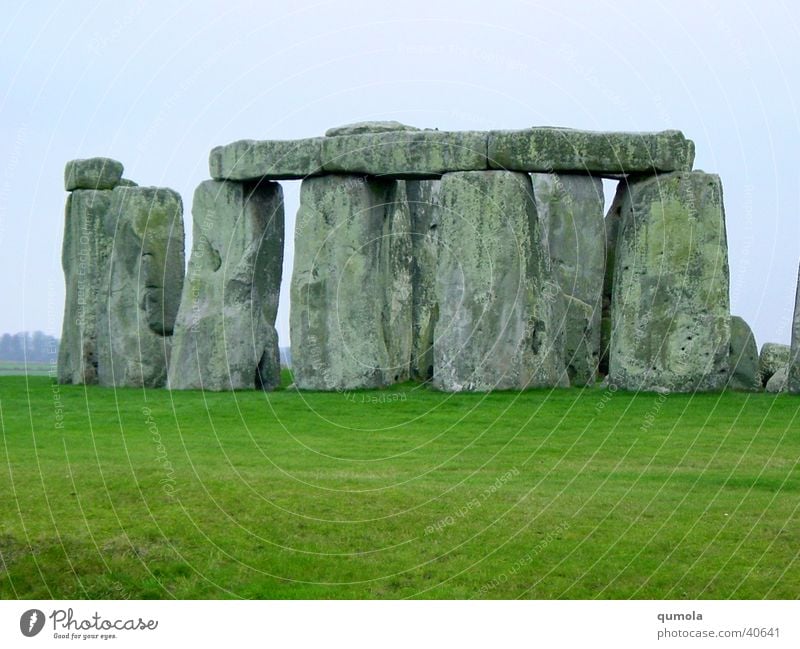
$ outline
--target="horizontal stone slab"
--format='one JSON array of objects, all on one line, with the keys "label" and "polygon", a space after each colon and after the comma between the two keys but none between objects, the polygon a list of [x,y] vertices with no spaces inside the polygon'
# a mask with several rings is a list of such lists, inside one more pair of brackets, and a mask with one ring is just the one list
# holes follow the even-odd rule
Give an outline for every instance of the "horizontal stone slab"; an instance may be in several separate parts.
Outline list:
[{"label": "horizontal stone slab", "polygon": [[419,131],[419,128],[403,124],[396,121],[363,121],[330,128],[324,134],[330,137],[348,135],[357,135],[371,133],[393,132],[409,130],[412,131]]},{"label": "horizontal stone slab", "polygon": [[209,157],[210,176],[216,180],[248,181],[260,179],[275,180],[299,179],[329,173],[374,175],[400,179],[436,179],[449,172],[501,169],[537,173],[577,173],[618,178],[625,175],[691,170],[694,158],[694,143],[677,130],[648,133],[594,132],[552,127],[490,132],[422,130],[395,122],[364,122],[329,129],[324,137],[295,140],[243,140],[214,148]]},{"label": "horizontal stone slab", "polygon": [[242,181],[261,179],[299,179],[320,174],[322,170],[322,145],[324,137],[295,140],[242,140],[223,146],[216,147],[210,152],[209,161],[210,174],[213,179]]},{"label": "horizontal stone slab", "polygon": [[391,132],[359,134],[325,138],[323,145],[323,167],[326,172],[343,173],[360,173],[379,176],[390,176],[398,178],[437,178],[446,172],[483,170],[487,169],[486,152],[487,136],[486,132],[419,130],[399,130]]},{"label": "horizontal stone slab", "polygon": [[613,176],[621,174],[630,174],[681,171],[692,170],[695,150],[694,143],[677,130],[645,133],[621,132],[598,132],[552,127],[536,127],[531,129],[490,132],[488,138],[488,160],[491,168],[533,172],[574,172]]},{"label": "horizontal stone slab", "polygon": [[65,166],[65,190],[70,191],[78,189],[103,190],[110,190],[120,184],[123,172],[123,166],[121,162],[106,157],[96,157],[85,159],[76,159],[67,162]]}]

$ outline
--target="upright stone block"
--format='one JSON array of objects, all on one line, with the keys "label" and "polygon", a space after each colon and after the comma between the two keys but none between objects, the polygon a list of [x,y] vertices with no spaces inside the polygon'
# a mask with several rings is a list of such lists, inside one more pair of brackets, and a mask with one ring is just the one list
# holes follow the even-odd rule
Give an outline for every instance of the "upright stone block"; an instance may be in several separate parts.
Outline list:
[{"label": "upright stone block", "polygon": [[564,341],[565,349],[564,354],[567,376],[570,385],[577,386],[592,386],[596,382],[599,350],[596,344],[599,337],[594,327],[599,326],[599,319],[595,317],[595,310],[587,304],[571,296],[565,296],[565,308],[564,320],[565,334]]},{"label": "upright stone block", "polygon": [[765,387],[765,391],[769,393],[783,393],[788,391],[788,379],[789,369],[788,365],[784,365],[775,371],[766,383]]},{"label": "upright stone block", "polygon": [[728,257],[721,181],[717,176],[700,172],[687,172],[658,176],[631,184],[623,202],[616,254],[612,301],[612,321],[609,381],[622,389],[685,391],[721,389],[727,383],[730,334]]},{"label": "upright stone block", "polygon": [[[602,302],[605,262],[605,232],[603,187],[601,179],[583,175],[559,174],[532,174],[533,189],[538,213],[544,227],[553,273],[563,293],[589,306],[590,310],[590,321],[584,332],[590,337],[583,342],[581,349],[594,359],[595,367],[590,371],[591,379],[580,374],[579,382],[584,384],[593,380],[599,364]],[[583,309],[572,308],[566,312],[582,321],[584,316]],[[579,322],[573,323],[567,322],[567,327],[572,333],[585,327]]]},{"label": "upright stone block", "polygon": [[758,367],[758,347],[750,325],[738,316],[731,316],[731,339],[728,363],[730,370],[730,377],[728,381],[728,388],[732,390],[740,390],[752,392],[760,391],[762,387]]},{"label": "upright stone block", "polygon": [[730,324],[731,331],[729,359],[730,375],[728,388],[735,390],[750,391],[759,391],[762,387],[759,372],[759,360],[757,344],[752,331],[747,322],[737,316],[732,316]]},{"label": "upright stone block", "polygon": [[291,288],[291,330],[293,373],[298,389],[343,390],[380,387],[408,379],[411,353],[412,316],[411,223],[404,182],[345,175],[329,175],[304,180],[301,186],[300,207],[296,220],[294,265]]},{"label": "upright stone block", "polygon": [[614,198],[605,218],[605,246],[606,254],[604,275],[600,343],[600,355],[599,372],[604,375],[608,375],[610,344],[612,323],[611,316],[611,303],[614,275],[617,240],[621,221],[623,201],[628,192],[628,179],[622,179],[617,185]]},{"label": "upright stone block", "polygon": [[439,240],[438,231],[438,207],[440,187],[440,181],[436,180],[406,181],[411,223],[412,266],[412,336],[411,373],[413,378],[426,381],[432,379],[434,362],[433,356],[435,324],[438,318],[438,304],[436,300],[436,270]]},{"label": "upright stone block", "polygon": [[534,201],[530,177],[526,174],[501,171],[447,173],[442,179],[440,193],[440,243],[436,282],[436,296],[439,307],[434,354],[434,386],[445,391],[482,391],[558,385],[564,377],[563,335],[557,322],[561,292],[553,280]]},{"label": "upright stone block", "polygon": [[272,389],[280,383],[280,364],[277,332],[275,328],[282,271],[284,240],[284,211],[281,185],[272,182],[244,183],[220,181],[205,181],[196,188],[193,201],[193,244],[173,341],[168,380],[169,389],[201,389],[215,391],[237,389]]},{"label": "upright stone block", "polygon": [[788,373],[788,392],[795,394],[800,394],[800,272],[799,270],[794,310],[790,359]]},{"label": "upright stone block", "polygon": [[67,197],[64,236],[62,251],[62,265],[66,282],[64,319],[58,359],[58,382],[68,384],[92,384],[98,382],[98,350],[97,346],[98,300],[103,279],[107,272],[111,240],[106,231],[106,222],[110,216],[112,191],[75,190]]},{"label": "upright stone block", "polygon": [[98,329],[99,383],[106,386],[129,387],[159,387],[165,385],[171,336],[181,295],[184,273],[184,236],[181,198],[174,190],[152,187],[117,187],[113,192],[106,232],[112,241],[107,270],[101,288]]},{"label": "upright stone block", "polygon": [[384,321],[387,325],[386,341],[389,360],[389,378],[392,383],[408,380],[410,376],[410,361],[413,335],[412,320],[413,291],[412,284],[412,246],[410,210],[408,204],[406,185],[404,181],[392,181],[387,189],[385,209],[388,215],[381,241],[382,267],[386,269],[386,279],[382,282],[384,286]]},{"label": "upright stone block", "polygon": [[788,366],[791,356],[791,349],[790,345],[769,342],[763,344],[759,356],[759,372],[762,384],[765,386],[773,375],[780,369]]}]

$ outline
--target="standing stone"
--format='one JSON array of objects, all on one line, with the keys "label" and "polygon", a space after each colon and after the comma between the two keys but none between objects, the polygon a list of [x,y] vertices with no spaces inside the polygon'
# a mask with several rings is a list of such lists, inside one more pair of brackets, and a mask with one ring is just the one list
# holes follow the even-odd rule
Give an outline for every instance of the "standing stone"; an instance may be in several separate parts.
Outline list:
[{"label": "standing stone", "polygon": [[717,176],[700,172],[686,172],[658,176],[631,184],[623,202],[616,254],[611,313],[612,322],[609,381],[622,389],[684,391],[721,389],[727,383],[730,335],[728,258],[721,182]]},{"label": "standing stone", "polygon": [[214,391],[236,389],[272,389],[280,383],[280,364],[278,338],[275,328],[282,271],[284,235],[284,213],[282,187],[275,182],[241,183],[214,180],[202,182],[196,189],[193,201],[193,245],[175,330],[169,367],[168,384],[169,389],[201,389]]},{"label": "standing stone", "polygon": [[553,280],[534,201],[530,177],[526,174],[502,171],[445,173],[440,188],[440,244],[436,283],[436,296],[439,307],[434,354],[434,386],[445,391],[482,391],[558,385],[564,375],[563,354],[563,336],[557,321],[561,291]]},{"label": "standing stone", "polygon": [[794,394],[800,394],[800,272],[799,270],[794,310],[790,359],[788,373],[788,391]]},{"label": "standing stone", "polygon": [[301,186],[300,205],[296,221],[294,266],[291,288],[291,331],[293,372],[296,386],[301,389],[338,390],[381,387],[408,379],[411,353],[412,303],[410,217],[404,182],[346,175],[329,175],[304,180]]},{"label": "standing stone", "polygon": [[766,383],[765,388],[766,392],[771,393],[779,393],[786,392],[788,388],[788,382],[789,366],[782,366],[775,371]]},{"label": "standing stone", "polygon": [[98,314],[98,298],[102,281],[106,274],[111,241],[106,232],[106,222],[110,216],[112,191],[75,190],[67,198],[62,256],[62,263],[66,285],[66,294],[63,327],[58,356],[58,382],[69,384],[92,384],[98,382],[97,318]]},{"label": "standing stone", "polygon": [[545,228],[543,234],[548,244],[553,273],[563,292],[580,300],[593,307],[600,305],[605,264],[605,244],[604,201],[602,180],[594,177],[563,174],[531,174],[537,212]]},{"label": "standing stone", "polygon": [[791,354],[791,349],[789,345],[774,343],[763,343],[759,357],[759,369],[762,385],[766,386],[767,382],[780,368],[788,366]]},{"label": "standing stone", "polygon": [[602,307],[600,355],[599,372],[604,375],[608,374],[612,322],[611,315],[611,303],[615,263],[615,258],[618,235],[621,221],[623,201],[628,192],[628,181],[623,178],[617,185],[614,198],[604,220],[605,230],[605,248],[606,254],[604,274]]},{"label": "standing stone", "polygon": [[571,296],[565,296],[565,319],[564,357],[569,384],[576,386],[593,386],[597,378],[598,357],[599,351],[597,344],[598,337],[595,327],[599,324],[599,319],[595,317],[597,311],[589,305]]},{"label": "standing stone", "polygon": [[[544,226],[553,274],[564,294],[577,299],[590,307],[590,323],[585,333],[591,337],[585,340],[590,356],[595,359],[595,368],[590,372],[592,382],[596,374],[600,353],[600,346],[602,299],[605,264],[605,232],[603,187],[601,179],[583,175],[557,174],[532,174],[533,190],[538,214]],[[567,328],[573,332],[583,328],[583,310],[572,308],[567,313],[578,318],[576,323],[566,322]],[[584,384],[590,379],[581,373],[579,383]]]},{"label": "standing stone", "polygon": [[387,190],[385,209],[387,214],[387,221],[383,238],[381,249],[382,255],[381,266],[385,269],[387,280],[384,281],[384,300],[385,304],[383,320],[387,326],[387,350],[389,357],[389,376],[392,382],[407,381],[410,377],[410,362],[413,332],[412,327],[412,308],[413,300],[412,277],[412,244],[410,210],[408,205],[406,185],[405,181],[393,181]]},{"label": "standing stone", "polygon": [[436,267],[438,255],[438,203],[441,182],[437,180],[406,181],[411,224],[412,266],[412,334],[411,373],[413,378],[424,380],[432,380],[434,362],[433,355],[435,326],[438,316],[438,305],[436,301]]},{"label": "standing stone", "polygon": [[108,266],[101,288],[98,330],[99,382],[102,386],[159,387],[165,385],[171,336],[182,290],[184,271],[184,236],[181,198],[174,190],[152,187],[117,187],[113,192],[106,232],[112,240]]},{"label": "standing stone", "polygon": [[755,338],[749,325],[742,318],[732,315],[730,324],[731,332],[729,356],[730,377],[728,387],[733,390],[758,391],[762,388],[759,372],[758,351]]}]

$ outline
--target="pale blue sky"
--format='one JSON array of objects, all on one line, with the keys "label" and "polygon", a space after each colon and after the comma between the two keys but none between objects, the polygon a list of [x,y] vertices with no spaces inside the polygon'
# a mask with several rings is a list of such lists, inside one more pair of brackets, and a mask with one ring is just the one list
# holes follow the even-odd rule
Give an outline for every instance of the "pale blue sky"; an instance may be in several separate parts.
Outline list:
[{"label": "pale blue sky", "polygon": [[[788,342],[800,251],[800,10],[790,1],[590,2],[457,1],[365,2],[105,2],[74,1],[9,5],[0,34],[0,332],[38,329],[60,335],[63,295],[60,249],[63,223],[63,165],[70,158],[106,155],[123,161],[127,176],[140,183],[170,186],[183,195],[188,231],[193,188],[208,176],[207,153],[213,146],[241,138],[293,138],[322,134],[328,126],[367,119],[391,119],[440,129],[482,129],[558,125],[600,130],[649,130],[680,128],[697,143],[696,167],[722,175],[727,210],[733,311],[749,320],[759,341]],[[297,183],[285,183],[288,234],[292,229],[297,202]],[[284,292],[278,326],[283,345],[288,342],[288,301]]]}]

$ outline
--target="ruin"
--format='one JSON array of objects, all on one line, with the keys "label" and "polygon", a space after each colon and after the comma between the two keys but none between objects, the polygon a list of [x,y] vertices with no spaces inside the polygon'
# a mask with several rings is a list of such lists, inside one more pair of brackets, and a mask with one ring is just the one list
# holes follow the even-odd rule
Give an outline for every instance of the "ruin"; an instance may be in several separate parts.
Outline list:
[{"label": "ruin", "polygon": [[436,296],[439,316],[434,337],[434,360],[433,385],[444,391],[481,391],[560,385],[565,373],[563,361],[563,336],[559,331],[562,319],[561,294],[553,281],[548,253],[543,240],[542,227],[537,217],[530,176],[524,173],[505,171],[474,171],[446,173],[441,180],[440,201],[440,247],[436,276]]},{"label": "ruin", "polygon": [[718,177],[700,172],[675,172],[628,183],[622,202],[616,249],[611,305],[611,325],[608,378],[610,382],[624,389],[687,391],[721,389],[728,382],[730,335],[729,280],[726,237],[721,183]]},{"label": "ruin", "polygon": [[58,362],[58,380],[62,383],[136,387],[162,387],[166,381],[172,334],[181,294],[184,272],[184,237],[182,200],[177,193],[166,188],[142,187],[122,178],[123,164],[106,158],[69,161],[65,171],[65,186],[68,191],[62,259],[66,283],[66,298],[63,330]]},{"label": "ruin", "polygon": [[408,379],[411,353],[412,309],[410,216],[404,181],[338,174],[311,178],[303,181],[296,229],[294,267],[291,285],[291,330],[297,355],[293,355],[294,380],[299,389],[344,390],[382,387]]},{"label": "ruin", "polygon": [[[295,224],[290,319],[295,387],[302,390],[346,390],[383,387],[412,378],[449,392],[593,385],[600,379],[626,390],[682,391],[761,388],[766,373],[781,369],[757,359],[755,341],[746,322],[730,315],[728,257],[722,185],[718,176],[693,170],[695,145],[678,130],[653,133],[604,133],[543,126],[513,131],[456,132],[417,128],[394,122],[366,122],[329,129],[324,136],[295,140],[241,140],[210,151],[208,180],[198,186],[193,200],[193,243],[185,279],[181,199],[172,190],[134,187],[122,178],[122,164],[102,158],[67,163],[64,182],[68,192],[63,261],[68,291],[58,378],[61,382],[161,386],[177,389],[272,389],[279,384],[279,357],[275,327],[285,237],[282,180],[301,180],[300,205]],[[800,390],[798,317],[796,312],[792,356],[784,358],[790,389]],[[611,209],[604,215],[603,178],[620,181]]]},{"label": "ruin", "polygon": [[748,391],[758,391],[762,388],[759,370],[759,361],[758,350],[754,334],[745,320],[738,316],[732,316],[730,322],[730,332],[731,330],[729,361],[730,377],[728,387],[735,390]]},{"label": "ruin", "polygon": [[554,279],[563,294],[568,298],[565,325],[565,363],[570,382],[576,385],[592,385],[596,381],[600,363],[602,295],[605,269],[605,231],[603,186],[600,177],[576,174],[535,173],[531,175],[538,216],[543,225],[542,232],[551,262]]},{"label": "ruin", "polygon": [[271,389],[279,384],[280,374],[278,339],[274,326],[278,308],[284,240],[283,194],[280,185],[274,182],[240,183],[225,181],[204,181],[195,191],[193,203],[193,244],[175,326],[168,379],[170,389],[232,390],[257,387]]}]

